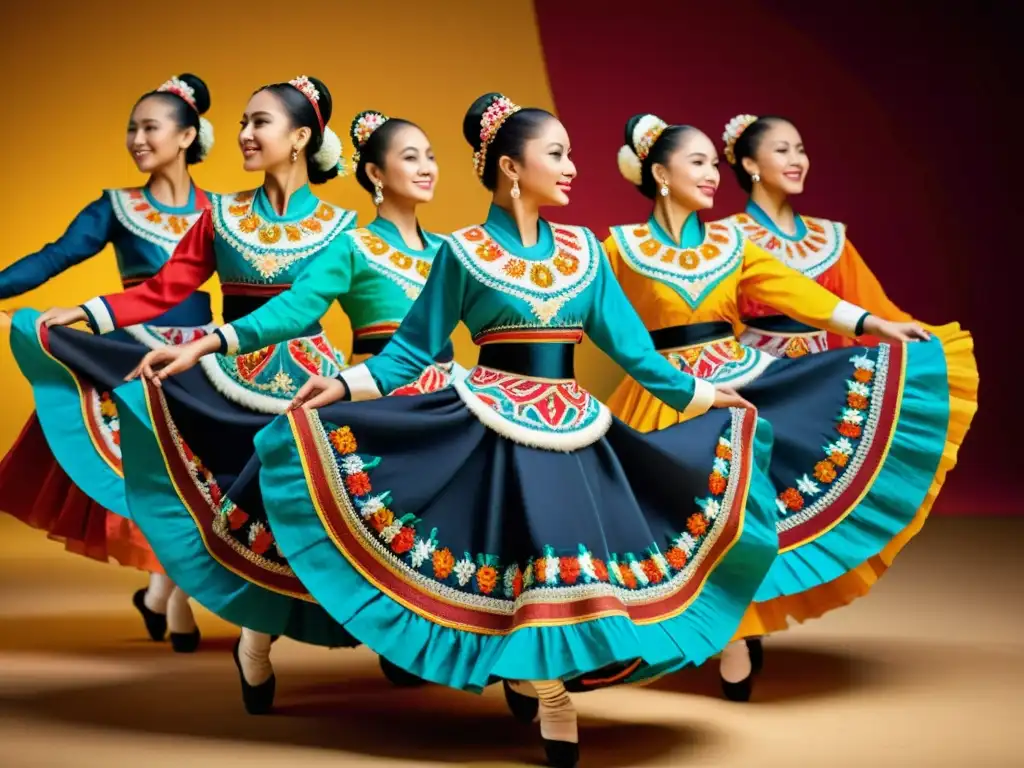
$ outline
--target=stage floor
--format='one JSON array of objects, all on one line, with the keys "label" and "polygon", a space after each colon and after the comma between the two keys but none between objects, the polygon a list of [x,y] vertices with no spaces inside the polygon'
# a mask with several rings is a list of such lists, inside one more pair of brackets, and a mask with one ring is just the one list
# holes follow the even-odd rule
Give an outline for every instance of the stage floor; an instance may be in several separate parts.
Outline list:
[{"label": "stage floor", "polygon": [[[278,679],[277,714],[259,718],[245,715],[230,651],[237,632],[202,609],[197,610],[205,641],[199,654],[176,656],[167,645],[145,641],[140,619],[129,604],[132,591],[146,582],[144,574],[71,556],[36,532],[3,516],[0,531],[0,764],[12,768],[47,766],[161,768],[165,766],[304,766],[537,765],[542,755],[536,731],[509,718],[497,687],[480,698],[435,687],[396,691],[380,676],[375,657],[364,649],[331,651],[282,640],[273,650]],[[767,641],[766,665],[751,704],[731,704],[717,697],[716,662],[646,688],[616,689],[575,697],[581,717],[582,765],[603,768],[634,766],[961,768],[1024,766],[1020,725],[1024,707],[1024,582],[1021,553],[1024,519],[934,518],[872,595],[841,611]]]}]

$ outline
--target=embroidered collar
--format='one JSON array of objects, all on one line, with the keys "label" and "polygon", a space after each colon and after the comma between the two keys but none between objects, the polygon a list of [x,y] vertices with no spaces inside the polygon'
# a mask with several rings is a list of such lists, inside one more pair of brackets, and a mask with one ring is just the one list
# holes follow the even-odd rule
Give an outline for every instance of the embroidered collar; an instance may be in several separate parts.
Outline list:
[{"label": "embroidered collar", "polygon": [[[691,247],[674,246],[662,229],[662,238],[656,237],[649,223],[612,227],[611,232],[625,264],[638,273],[672,287],[692,309],[696,309],[712,290],[742,263],[742,237],[734,225],[718,222],[707,225],[701,238]],[[685,226],[683,242],[689,242]]]},{"label": "embroidered collar", "polygon": [[293,264],[319,252],[354,221],[355,213],[319,200],[304,186],[291,197],[285,217],[275,215],[262,189],[217,197],[213,207],[213,220],[217,234],[252,266],[263,279],[270,280],[286,270]]},{"label": "embroidered collar", "polygon": [[135,188],[108,190],[107,194],[112,206],[113,212],[119,223],[132,235],[158,246],[171,254],[183,236],[198,219],[202,211],[196,209],[197,195],[194,185],[190,193],[188,209],[166,206],[160,203],[144,188]]},{"label": "embroidered collar", "polygon": [[796,219],[798,224],[798,234],[793,236],[783,233],[761,208],[751,201],[744,212],[731,217],[730,221],[738,227],[749,241],[774,255],[789,266],[812,278],[816,278],[837,263],[845,246],[845,226],[837,222],[798,215]]},{"label": "embroidered collar", "polygon": [[677,248],[696,248],[704,242],[705,237],[704,226],[696,212],[692,212],[685,221],[681,230],[680,242],[675,242],[667,231],[662,227],[653,214],[649,217],[647,224],[652,236],[664,245]]},{"label": "embroidered collar", "polygon": [[518,228],[512,215],[497,205],[491,204],[484,226],[488,233],[503,249],[520,258],[528,260],[541,260],[549,258],[552,254],[554,243],[550,224],[542,219],[538,218],[538,236],[536,244],[528,247],[522,244]]},{"label": "embroidered collar", "polygon": [[394,224],[378,217],[365,228],[349,231],[349,235],[371,269],[399,285],[411,300],[416,300],[429,274],[432,261],[442,241],[440,237],[420,230],[421,236],[426,244],[426,248],[417,250],[408,248]]},{"label": "embroidered collar", "polygon": [[147,202],[157,210],[163,213],[171,214],[186,215],[197,212],[196,199],[196,189],[194,184],[190,184],[188,199],[184,206],[177,207],[166,205],[157,200],[152,193],[148,184],[141,189]]},{"label": "embroidered collar", "polygon": [[517,248],[506,247],[509,237],[506,223],[494,226],[489,216],[489,223],[457,231],[450,238],[454,252],[471,276],[486,286],[526,302],[539,320],[546,325],[553,320],[563,305],[580,294],[595,278],[599,265],[599,248],[593,241],[593,235],[583,227],[549,224],[541,220],[541,242],[530,248],[523,248],[516,235]]}]

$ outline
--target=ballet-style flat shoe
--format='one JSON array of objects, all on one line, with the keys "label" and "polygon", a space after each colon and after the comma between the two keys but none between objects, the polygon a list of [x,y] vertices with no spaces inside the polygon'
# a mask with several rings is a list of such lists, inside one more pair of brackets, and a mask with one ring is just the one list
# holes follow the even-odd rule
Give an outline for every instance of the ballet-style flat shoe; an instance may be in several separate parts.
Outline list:
[{"label": "ballet-style flat shoe", "polygon": [[177,653],[194,653],[198,648],[201,638],[201,634],[198,626],[193,632],[184,633],[170,632],[170,639],[173,650]]},{"label": "ballet-style flat shoe", "polygon": [[258,685],[251,685],[245,678],[239,657],[240,637],[233,646],[233,658],[239,674],[241,684],[243,703],[248,714],[255,715],[262,715],[270,713],[273,708],[276,689],[276,675],[272,674],[266,681]]},{"label": "ballet-style flat shoe", "polygon": [[752,667],[752,674],[757,675],[763,670],[764,655],[762,639],[758,637],[754,638],[747,638],[745,642],[747,646],[750,660]]},{"label": "ballet-style flat shoe", "polygon": [[506,703],[514,718],[519,721],[525,723],[531,723],[535,721],[538,715],[539,709],[539,700],[535,698],[524,695],[516,691],[512,688],[507,680],[503,680],[502,682]]},{"label": "ballet-style flat shoe", "polygon": [[145,597],[147,590],[143,587],[134,593],[132,601],[134,606],[140,613],[144,622],[147,632],[153,641],[164,641],[167,630],[167,619],[166,614],[157,613],[149,609],[145,604]]},{"label": "ballet-style flat shoe", "polygon": [[579,745],[576,743],[543,739],[547,764],[553,768],[575,768],[579,762]]}]

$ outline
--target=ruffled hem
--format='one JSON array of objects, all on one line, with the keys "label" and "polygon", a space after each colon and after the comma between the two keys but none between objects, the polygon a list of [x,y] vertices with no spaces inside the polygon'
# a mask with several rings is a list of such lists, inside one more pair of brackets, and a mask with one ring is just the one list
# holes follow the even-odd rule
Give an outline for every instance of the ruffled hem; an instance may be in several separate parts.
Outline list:
[{"label": "ruffled hem", "polygon": [[105,563],[112,561],[148,572],[162,573],[162,569],[138,528],[129,521],[99,506],[74,485],[55,460],[45,439],[37,417],[33,414],[10,450],[0,464],[0,509],[30,526],[47,533],[50,539],[64,544],[67,551]]},{"label": "ruffled hem", "polygon": [[39,422],[53,456],[74,485],[99,505],[123,517],[129,517],[124,491],[120,458],[92,437],[99,426],[86,422],[92,406],[86,399],[85,383],[48,352],[40,334],[47,331],[35,328],[40,312],[26,308],[14,314],[11,329],[11,348],[20,369],[31,385]]},{"label": "ruffled hem", "polygon": [[208,547],[214,543],[205,537],[213,535],[195,515],[214,514],[208,507],[191,509],[185,504],[184,487],[174,482],[155,432],[145,391],[141,382],[136,381],[118,388],[113,395],[120,415],[127,481],[125,492],[135,521],[144,533],[170,578],[197,602],[226,621],[264,633],[284,635],[303,642],[330,647],[352,646],[357,643],[296,583],[302,594],[286,594],[252,582],[217,559]]},{"label": "ruffled hem", "polygon": [[[830,581],[797,594],[786,595],[752,605],[737,632],[737,638],[763,635],[787,629],[790,619],[799,623],[819,617],[832,610],[846,605],[867,594],[888,569],[909,541],[920,532],[945,482],[947,474],[956,464],[959,450],[965,438],[977,409],[979,378],[972,336],[954,323],[930,329],[940,342],[945,355],[946,377],[949,395],[949,407],[942,453],[925,495],[911,521],[887,541],[878,553]],[[917,397],[904,398],[904,407],[914,409]],[[922,399],[935,398],[933,391],[918,394]],[[901,445],[894,443],[893,450],[897,451]],[[919,345],[908,345],[908,349],[913,350]],[[900,482],[904,479],[901,473],[898,480],[889,482]]]},{"label": "ruffled hem", "polygon": [[638,682],[708,660],[726,645],[777,551],[777,537],[774,530],[774,492],[765,474],[772,443],[770,425],[759,419],[752,429],[752,465],[740,533],[714,566],[696,595],[676,614],[641,624],[619,614],[564,624],[518,626],[510,631],[475,631],[453,619],[444,624],[428,618],[401,597],[385,594],[364,575],[354,554],[343,548],[328,532],[310,488],[307,461],[288,420],[280,418],[259,433],[255,444],[262,463],[261,484],[272,528],[295,573],[336,620],[374,652],[422,679],[473,693],[500,679],[553,679],[572,680],[607,666],[642,660],[642,664],[620,682]]}]

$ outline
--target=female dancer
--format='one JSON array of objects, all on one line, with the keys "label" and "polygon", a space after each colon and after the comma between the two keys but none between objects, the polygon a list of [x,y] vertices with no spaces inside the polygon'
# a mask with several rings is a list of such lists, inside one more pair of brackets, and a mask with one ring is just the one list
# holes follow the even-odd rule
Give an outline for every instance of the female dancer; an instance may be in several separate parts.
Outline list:
[{"label": "female dancer", "polygon": [[[334,378],[314,377],[300,391],[295,403],[305,403],[262,431],[256,441],[263,498],[283,552],[316,599],[356,637],[400,667],[430,681],[474,692],[497,680],[534,681],[545,748],[552,765],[575,765],[578,759],[576,716],[562,681],[581,677],[591,686],[638,679],[687,663],[698,664],[724,647],[776,553],[771,494],[761,468],[771,444],[754,412],[737,395],[682,374],[657,354],[610,272],[594,235],[584,228],[549,224],[538,216],[541,205],[565,206],[576,173],[565,128],[541,109],[521,109],[501,94],[488,94],[472,104],[463,123],[480,179],[494,197],[486,223],[457,231],[441,246],[422,294],[382,353]],[[644,437],[619,422],[573,378],[573,351],[584,332],[666,401],[693,415],[720,408],[695,422]],[[460,319],[466,322],[482,350],[478,367],[444,391],[413,397],[327,405],[341,399],[370,400],[392,390],[431,363]]]},{"label": "female dancer", "polygon": [[[278,553],[268,527],[241,499],[226,500],[223,493],[242,469],[256,428],[285,408],[311,373],[336,374],[342,364],[317,323],[312,324],[291,340],[243,355],[215,355],[204,359],[202,369],[191,371],[167,385],[167,398],[154,411],[118,395],[128,506],[142,521],[161,517],[175,526],[153,541],[156,553],[180,588],[226,620],[267,634],[244,632],[235,649],[246,707],[254,713],[270,710],[275,683],[267,656],[272,634],[283,634],[320,645],[346,645],[350,639],[312,600]],[[353,224],[355,214],[319,200],[309,188],[339,175],[341,142],[328,125],[332,110],[331,96],[321,81],[302,77],[260,88],[251,97],[243,117],[239,140],[246,170],[265,172],[259,189],[220,196],[182,240],[168,264],[152,279],[125,292],[92,299],[80,307],[48,311],[43,323],[54,327],[87,318],[94,330],[103,331],[143,321],[188,296],[216,272],[224,292],[224,316],[230,320],[243,316],[286,288],[317,257],[331,258],[339,235]],[[119,349],[102,337],[51,327],[51,350],[61,340],[61,351],[100,375],[121,380],[137,366],[142,354],[137,348]]]},{"label": "female dancer", "polygon": [[[132,597],[153,640],[163,640],[168,629],[168,604],[170,599],[171,639],[175,651],[193,650],[197,639],[187,598],[175,590],[139,531],[126,517],[117,412],[108,389],[81,378],[47,354],[45,332],[37,337],[33,312],[19,312],[12,342],[16,358],[31,382],[38,407],[0,466],[0,509],[64,542],[68,550],[105,562],[109,559],[150,572],[150,584]],[[80,213],[59,240],[0,271],[0,300],[22,295],[113,244],[123,286],[138,284],[158,272],[186,232],[210,204],[205,193],[194,186],[187,167],[201,162],[213,146],[213,129],[203,115],[210,107],[210,95],[202,79],[185,73],[169,80],[136,101],[128,126],[127,147],[139,170],[150,175],[145,187],[107,191]],[[199,292],[145,325],[131,326],[114,336],[120,343],[143,348],[192,339],[206,332],[212,320],[208,294]]]},{"label": "female dancer", "polygon": [[[741,188],[751,196],[745,211],[726,220],[741,230],[744,237],[839,296],[876,314],[905,322],[913,318],[894,304],[848,238],[842,223],[795,214],[790,198],[803,192],[810,162],[800,133],[785,117],[741,115],[731,119],[723,132],[724,154]],[[801,594],[799,602],[790,602],[783,611],[801,621],[822,614],[831,607],[846,604],[870,589],[910,539],[920,531],[948,472],[956,464],[957,452],[977,408],[978,371],[973,356],[973,338],[955,322],[939,327],[923,326],[941,339],[945,351],[950,399],[949,435],[936,477],[914,519],[878,554],[832,582]],[[849,339],[833,336],[776,313],[776,309],[744,295],[738,308],[745,327],[740,342],[776,357],[795,357],[853,343]],[[742,628],[746,632],[766,632],[780,630],[778,615],[773,619],[753,610]],[[756,663],[761,653],[759,641],[751,637],[747,639]],[[860,341],[872,344],[870,336]]]},{"label": "female dancer", "polygon": [[[753,623],[774,631],[785,629],[787,615],[809,618],[845,603],[809,603],[808,595],[839,578],[881,551],[940,489],[944,474],[939,461],[964,435],[949,429],[951,392],[946,380],[946,354],[938,340],[903,344],[912,339],[929,339],[928,333],[915,323],[887,321],[839,298],[761,250],[728,221],[703,226],[696,211],[711,208],[719,180],[715,147],[703,133],[689,126],[670,126],[651,114],[631,118],[619,157],[622,174],[655,204],[652,216],[643,224],[613,227],[605,247],[626,293],[645,321],[656,347],[679,368],[701,378],[738,387],[772,425],[775,438],[770,474],[776,489],[781,550],[739,635],[746,638]],[[744,300],[760,301],[813,327],[854,338],[867,332],[895,343],[782,360],[737,341],[733,332],[743,329],[738,308]],[[628,378],[611,398],[610,407],[622,420],[643,431],[661,428],[687,417],[653,399]],[[725,694],[736,701],[749,699],[752,673],[760,648],[737,642],[723,653],[722,674]]]},{"label": "female dancer", "polygon": [[[428,138],[418,126],[406,120],[387,117],[373,110],[358,114],[352,124],[352,138],[358,154],[355,164],[356,179],[374,198],[378,216],[367,227],[346,232],[328,257],[319,259],[304,270],[293,286],[252,313],[195,342],[151,352],[135,370],[160,385],[164,380],[187,371],[209,354],[244,354],[291,339],[319,320],[336,299],[350,318],[354,331],[354,355],[364,359],[381,350],[407,313],[423,287],[442,239],[419,228],[416,207],[432,200],[439,170]],[[176,542],[182,535],[181,507],[163,505],[140,507],[135,518],[160,553],[165,553],[172,571],[181,552]],[[419,394],[438,390],[448,385],[453,369],[451,345],[446,345],[435,364],[427,367],[415,381],[406,384],[391,394]],[[407,685],[422,682],[381,658],[384,673],[396,684]],[[246,500],[245,511],[251,521],[256,513],[261,525],[266,525],[256,486]],[[228,489],[227,496],[234,499],[234,489]],[[246,438],[251,453],[251,435]]]}]

